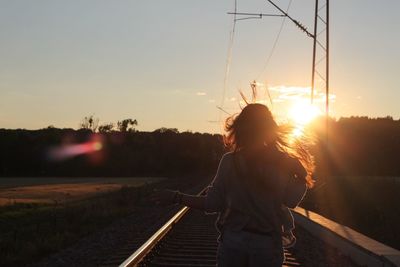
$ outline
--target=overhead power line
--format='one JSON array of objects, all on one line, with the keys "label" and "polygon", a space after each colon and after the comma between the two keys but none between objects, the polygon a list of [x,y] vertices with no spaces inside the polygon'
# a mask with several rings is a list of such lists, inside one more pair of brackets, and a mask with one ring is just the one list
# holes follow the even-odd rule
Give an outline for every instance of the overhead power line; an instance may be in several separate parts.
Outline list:
[{"label": "overhead power line", "polygon": [[[284,17],[282,21],[279,29],[275,39],[272,47],[265,63],[260,73],[257,77],[256,79],[257,81],[267,68],[276,48],[277,45],[284,26],[286,21],[286,16],[284,15],[280,15]],[[290,0],[286,10],[286,14],[288,12],[292,3],[292,0]]]},{"label": "overhead power line", "polygon": [[[223,108],[224,106],[225,99],[226,95],[227,84],[230,71],[230,67],[231,63],[233,46],[235,34],[236,24],[236,15],[237,14],[235,14],[233,19],[231,33],[230,31],[230,36],[228,48],[226,64],[225,69],[224,79],[223,88],[222,98],[220,103],[220,107]],[[234,12],[236,13],[237,10],[237,0],[235,0],[234,3]]]},{"label": "overhead power line", "polygon": [[314,38],[314,35],[307,30],[307,28],[298,21],[297,20],[292,18],[288,13],[283,10],[278,6],[271,0],[266,0],[270,3],[276,8],[284,15],[288,18],[298,27],[309,36],[309,37]]}]

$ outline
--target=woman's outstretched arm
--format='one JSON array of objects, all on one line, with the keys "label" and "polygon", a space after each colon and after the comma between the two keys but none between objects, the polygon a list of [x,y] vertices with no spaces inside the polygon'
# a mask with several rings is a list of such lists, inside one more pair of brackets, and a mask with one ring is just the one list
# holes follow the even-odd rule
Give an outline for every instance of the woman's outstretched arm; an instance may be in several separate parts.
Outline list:
[{"label": "woman's outstretched arm", "polygon": [[186,194],[182,193],[178,191],[168,190],[164,190],[157,193],[153,199],[160,204],[181,204],[193,208],[205,211],[210,213],[217,212],[221,210],[224,204],[225,195],[225,190],[223,180],[223,175],[226,163],[224,163],[225,155],[221,160],[215,177],[213,181],[209,186],[206,196],[201,196]]},{"label": "woman's outstretched arm", "polygon": [[180,201],[178,203],[189,207],[201,210],[205,210],[205,206],[206,196],[196,196],[187,194],[179,193],[177,193],[181,195],[179,197],[178,195]]},{"label": "woman's outstretched arm", "polygon": [[180,204],[193,208],[201,210],[205,210],[205,206],[206,196],[199,196],[187,194],[182,193],[178,191],[168,190],[164,190],[159,192],[155,195],[154,200],[159,204]]}]

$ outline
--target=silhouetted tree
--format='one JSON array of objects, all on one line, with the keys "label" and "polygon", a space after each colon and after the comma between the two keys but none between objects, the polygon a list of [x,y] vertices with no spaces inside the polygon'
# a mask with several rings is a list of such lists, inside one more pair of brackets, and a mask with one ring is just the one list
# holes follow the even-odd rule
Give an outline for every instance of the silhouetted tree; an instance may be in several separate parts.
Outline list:
[{"label": "silhouetted tree", "polygon": [[118,121],[117,124],[117,128],[118,128],[120,132],[134,132],[135,130],[134,126],[137,126],[138,124],[137,120],[135,119],[125,119],[121,121]]},{"label": "silhouetted tree", "polygon": [[103,124],[98,127],[98,131],[101,133],[105,133],[110,132],[113,130],[114,126],[114,124],[112,123],[106,123],[108,124]]},{"label": "silhouetted tree", "polygon": [[179,132],[177,128],[170,128],[163,127],[159,128],[153,131],[156,133],[173,133],[178,134]]},{"label": "silhouetted tree", "polygon": [[83,119],[79,126],[80,126],[80,129],[85,129],[90,130],[95,133],[98,127],[99,122],[99,118],[95,118],[93,114],[92,115],[86,116]]},{"label": "silhouetted tree", "polygon": [[[118,131],[113,131],[110,123],[97,128],[97,119],[90,116],[84,119],[83,130],[48,128],[36,131],[24,130],[10,130],[0,129],[0,175],[93,175],[98,173],[106,175],[129,175],[144,174],[152,172],[162,174],[172,172],[205,170],[210,171],[224,150],[222,136],[187,132],[180,133],[176,128],[169,128],[163,127],[151,132],[142,132],[134,131],[133,125],[137,125],[137,121],[128,118],[119,123]],[[333,176],[344,175],[375,176],[400,176],[400,164],[398,164],[398,156],[400,149],[400,121],[389,117],[375,119],[364,117],[350,117],[331,121],[329,131],[329,146],[325,147],[325,133],[316,134],[317,139],[312,149],[316,162],[318,178],[318,170],[323,170],[319,173],[328,173]],[[92,167],[87,161],[88,155],[82,155],[64,162],[57,163],[46,161],[46,151],[51,147],[67,143],[76,144],[87,142],[93,138],[92,131],[97,129],[103,133],[103,148],[102,152],[107,159],[102,163]]]}]

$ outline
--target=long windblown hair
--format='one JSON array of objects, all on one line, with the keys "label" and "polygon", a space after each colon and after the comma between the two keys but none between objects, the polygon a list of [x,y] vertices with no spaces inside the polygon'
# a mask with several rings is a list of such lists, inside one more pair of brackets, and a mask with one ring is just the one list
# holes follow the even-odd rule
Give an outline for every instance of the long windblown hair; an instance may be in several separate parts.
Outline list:
[{"label": "long windblown hair", "polygon": [[[298,159],[306,170],[307,174],[305,178],[307,186],[311,188],[314,183],[312,176],[314,169],[314,162],[312,157],[308,150],[308,144],[306,140],[295,140],[290,136],[293,131],[293,127],[286,125],[279,126],[276,122],[270,110],[265,105],[256,103],[249,103],[241,92],[246,105],[239,114],[232,115],[226,119],[225,126],[224,145],[230,150],[235,152],[252,146],[254,144],[258,144],[262,143],[267,147],[273,147],[286,154],[290,157]],[[253,94],[254,97],[254,89]]]}]

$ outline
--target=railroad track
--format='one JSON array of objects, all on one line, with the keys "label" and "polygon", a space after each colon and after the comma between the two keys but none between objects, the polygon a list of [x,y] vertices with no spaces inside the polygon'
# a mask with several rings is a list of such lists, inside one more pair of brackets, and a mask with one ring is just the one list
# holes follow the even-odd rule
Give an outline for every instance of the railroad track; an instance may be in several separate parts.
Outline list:
[{"label": "railroad track", "polygon": [[[216,262],[217,240],[218,234],[215,228],[214,223],[217,216],[206,216],[203,212],[190,210],[152,250],[138,265],[141,266],[202,266],[206,267],[211,266],[216,266]],[[299,264],[292,256],[289,251],[285,251],[286,261],[284,266],[298,266]]]},{"label": "railroad track", "polygon": [[[199,266],[205,267],[210,266],[216,266],[217,239],[218,235],[214,225],[217,216],[204,215],[204,212],[183,208],[141,247],[120,265],[121,267],[130,266]],[[285,249],[285,262],[283,266],[299,266],[301,265],[289,251]]]},{"label": "railroad track", "polygon": [[[184,207],[180,210],[160,228],[146,241],[142,240],[142,244],[139,248],[131,246],[132,250],[136,249],[134,253],[128,257],[129,253],[129,246],[120,251],[120,254],[110,258],[100,266],[108,267],[115,266],[125,267],[136,266],[189,266],[216,266],[217,240],[218,234],[215,227],[216,215],[207,215],[203,212]],[[284,267],[304,266],[311,267],[319,267],[323,266],[332,267],[353,267],[357,266],[352,260],[345,256],[340,254],[335,248],[331,247],[315,237],[300,227],[295,230],[298,241],[294,248],[284,250],[285,256]]]}]

